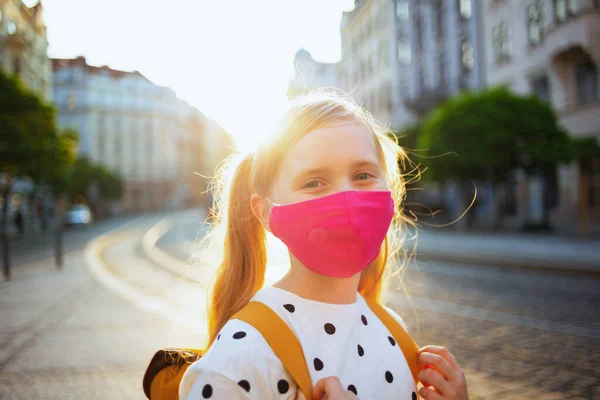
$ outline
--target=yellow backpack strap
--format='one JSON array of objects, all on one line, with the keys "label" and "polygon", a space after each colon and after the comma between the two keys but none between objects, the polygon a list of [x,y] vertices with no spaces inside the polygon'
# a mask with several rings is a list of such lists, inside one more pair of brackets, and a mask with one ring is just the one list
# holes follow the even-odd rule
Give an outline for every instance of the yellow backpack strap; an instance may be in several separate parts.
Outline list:
[{"label": "yellow backpack strap", "polygon": [[417,376],[420,370],[418,363],[418,355],[417,355],[419,348],[411,337],[398,322],[383,306],[376,302],[365,299],[370,308],[374,313],[386,327],[398,345],[399,345],[406,360],[416,383],[418,382]]},{"label": "yellow backpack strap", "polygon": [[301,345],[297,338],[285,321],[280,318],[275,311],[266,305],[257,301],[253,301],[232,317],[241,320],[251,325],[259,331],[267,342],[307,399],[312,399],[312,383]]}]

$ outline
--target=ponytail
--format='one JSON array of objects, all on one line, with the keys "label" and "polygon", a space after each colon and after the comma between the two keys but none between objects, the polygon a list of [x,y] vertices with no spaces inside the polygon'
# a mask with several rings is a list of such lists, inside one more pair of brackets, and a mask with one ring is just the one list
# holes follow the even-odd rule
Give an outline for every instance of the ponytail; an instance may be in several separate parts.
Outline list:
[{"label": "ponytail", "polygon": [[244,158],[235,170],[228,195],[222,207],[226,209],[226,216],[222,222],[226,228],[225,232],[223,260],[217,271],[209,294],[207,315],[208,323],[208,347],[212,344],[221,329],[231,317],[249,303],[251,299],[263,286],[266,267],[266,248],[265,244],[266,236],[265,231],[260,222],[252,213],[250,199],[253,192],[251,186],[251,176],[254,157],[252,153]]}]

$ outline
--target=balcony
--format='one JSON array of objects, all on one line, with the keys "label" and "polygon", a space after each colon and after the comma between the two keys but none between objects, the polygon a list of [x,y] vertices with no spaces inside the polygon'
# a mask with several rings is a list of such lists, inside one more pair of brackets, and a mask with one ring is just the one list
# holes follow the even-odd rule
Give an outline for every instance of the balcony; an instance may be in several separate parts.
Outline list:
[{"label": "balcony", "polygon": [[600,139],[600,100],[595,100],[597,101],[581,105],[571,105],[559,111],[559,119],[562,126],[567,129],[573,137],[595,135]]},{"label": "balcony", "polygon": [[565,52],[574,47],[581,47],[590,52],[596,63],[600,62],[600,9],[588,5],[576,14],[569,17],[567,20],[548,27],[544,34],[543,45],[548,51],[551,59]]}]

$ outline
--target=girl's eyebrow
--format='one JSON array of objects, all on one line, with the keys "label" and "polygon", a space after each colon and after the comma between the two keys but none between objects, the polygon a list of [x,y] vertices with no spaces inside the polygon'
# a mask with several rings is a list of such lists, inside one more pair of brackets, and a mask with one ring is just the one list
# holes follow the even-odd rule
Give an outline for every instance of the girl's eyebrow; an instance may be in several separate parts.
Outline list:
[{"label": "girl's eyebrow", "polygon": [[302,171],[294,177],[293,181],[298,182],[315,175],[322,175],[327,173],[329,169],[324,167],[319,167],[315,168],[312,168],[306,169]]},{"label": "girl's eyebrow", "polygon": [[355,161],[352,165],[353,168],[371,167],[374,168],[379,169],[380,167],[379,163],[369,160],[357,160],[359,161]]}]

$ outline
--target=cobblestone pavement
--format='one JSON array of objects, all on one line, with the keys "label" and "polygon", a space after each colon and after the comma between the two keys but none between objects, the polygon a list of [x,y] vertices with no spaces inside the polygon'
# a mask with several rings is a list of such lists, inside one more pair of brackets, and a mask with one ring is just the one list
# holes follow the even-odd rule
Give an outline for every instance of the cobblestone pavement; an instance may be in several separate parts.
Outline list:
[{"label": "cobblestone pavement", "polygon": [[[402,278],[396,277],[390,280],[390,306],[403,316],[419,344],[442,344],[451,349],[470,373],[471,398],[516,399],[600,399],[600,319],[597,314],[600,307],[600,277],[555,271],[523,270],[489,266],[465,265],[447,262],[433,262],[423,258],[407,267]],[[180,258],[193,241],[198,231],[197,225],[188,223],[174,228],[158,244],[166,251]],[[409,293],[411,301],[403,293]]]},{"label": "cobblestone pavement", "polygon": [[498,386],[503,389],[494,393],[494,399],[538,399],[544,397],[562,399],[600,399],[600,336],[598,311],[600,304],[600,282],[598,278],[535,272],[509,271],[493,268],[460,266],[448,263],[422,263],[416,268],[408,268],[403,280],[408,291],[413,297],[413,305],[400,291],[390,296],[390,304],[405,320],[419,344],[438,343],[448,347],[457,357],[462,365],[484,380],[478,380],[478,387],[471,390],[472,397],[485,396],[486,391]]},{"label": "cobblestone pavement", "polygon": [[[419,344],[441,344],[451,349],[467,372],[471,399],[600,399],[600,351],[600,329],[595,312],[600,302],[600,286],[597,278],[556,273],[548,274],[498,268],[419,262],[417,267],[407,268],[403,281],[411,295],[410,302],[395,280],[391,281],[389,303],[406,321],[412,334]],[[74,251],[65,258],[65,268],[61,273],[43,261],[14,268],[13,281],[0,283],[0,399],[104,399],[108,398],[143,399],[141,380],[147,362],[157,348],[168,346],[199,346],[201,341],[196,331],[141,311],[102,288],[90,277],[83,264],[81,252]],[[137,223],[129,236],[106,249],[102,254],[112,274],[143,292],[169,303],[175,311],[185,311],[191,320],[198,321],[200,331],[205,298],[202,287],[178,277],[148,260],[141,249],[141,234],[161,218],[153,217]],[[189,243],[181,244],[182,238],[195,234],[195,227],[177,227],[158,243],[173,255],[182,258]],[[198,280],[208,280],[207,271],[199,271]]]}]

